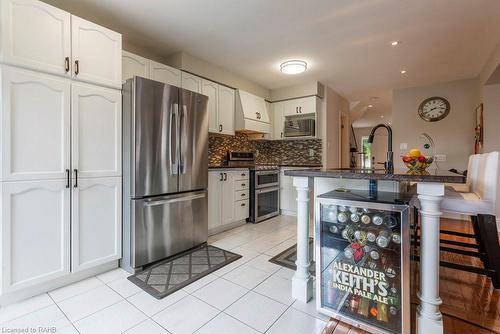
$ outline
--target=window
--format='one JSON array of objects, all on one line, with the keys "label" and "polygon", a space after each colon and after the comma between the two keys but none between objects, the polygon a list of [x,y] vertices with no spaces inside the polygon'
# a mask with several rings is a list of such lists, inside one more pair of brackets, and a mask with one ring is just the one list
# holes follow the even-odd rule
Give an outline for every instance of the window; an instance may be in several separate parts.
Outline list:
[{"label": "window", "polygon": [[372,168],[371,157],[372,159],[371,145],[368,141],[368,136],[363,136],[361,139],[362,154],[361,167],[364,168]]}]

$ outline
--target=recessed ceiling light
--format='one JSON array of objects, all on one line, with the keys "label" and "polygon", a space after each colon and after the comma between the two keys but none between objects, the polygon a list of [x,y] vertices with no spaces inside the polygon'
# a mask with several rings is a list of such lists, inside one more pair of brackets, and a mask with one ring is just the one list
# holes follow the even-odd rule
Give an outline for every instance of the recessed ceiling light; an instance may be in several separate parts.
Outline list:
[{"label": "recessed ceiling light", "polygon": [[283,62],[280,66],[280,71],[285,74],[298,74],[303,72],[306,71],[307,67],[307,63],[305,61],[299,60],[290,60]]},{"label": "recessed ceiling light", "polygon": [[405,70],[401,70],[401,74],[405,74],[408,72]]},{"label": "recessed ceiling light", "polygon": [[373,108],[373,105],[369,104],[371,105],[366,106],[369,108]]},{"label": "recessed ceiling light", "polygon": [[392,41],[391,44],[392,46],[396,46],[399,45],[400,42],[398,41]]}]

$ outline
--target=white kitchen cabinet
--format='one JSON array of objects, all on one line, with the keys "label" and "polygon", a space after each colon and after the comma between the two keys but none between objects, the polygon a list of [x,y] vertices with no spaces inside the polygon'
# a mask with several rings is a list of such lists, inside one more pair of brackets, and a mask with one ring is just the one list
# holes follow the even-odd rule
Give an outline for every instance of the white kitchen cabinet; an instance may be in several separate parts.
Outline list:
[{"label": "white kitchen cabinet", "polygon": [[297,201],[296,203],[297,193],[296,189],[293,185],[293,177],[285,175],[284,173],[286,169],[281,169],[280,174],[280,204],[281,214],[285,215],[296,216],[297,212]]},{"label": "white kitchen cabinet", "polygon": [[182,81],[181,82],[182,88],[198,93],[202,93],[202,78],[201,78],[197,76],[186,72],[182,72],[181,77]]},{"label": "white kitchen cabinet", "polygon": [[209,132],[215,132],[220,133],[224,130],[221,124],[218,123],[218,84],[214,82],[208,80],[202,79],[202,86],[201,93],[209,97],[208,104],[209,126]]},{"label": "white kitchen cabinet", "polygon": [[2,150],[1,173],[2,181],[46,179],[66,179],[66,169],[70,169],[70,80],[64,78],[2,65],[0,70],[2,90],[1,107],[2,132],[1,143]]},{"label": "white kitchen cabinet", "polygon": [[273,139],[278,140],[283,138],[283,132],[284,122],[283,111],[285,102],[275,102],[277,103],[272,103],[272,107],[273,127]]},{"label": "white kitchen cabinet", "polygon": [[72,195],[71,244],[71,271],[76,272],[108,262],[119,259],[121,254],[121,177],[110,177],[108,178],[78,179],[78,183],[74,186]]},{"label": "white kitchen cabinet", "polygon": [[181,87],[181,71],[178,69],[159,63],[155,61],[151,60],[150,63],[150,74],[149,78],[153,80],[165,83],[174,86]]},{"label": "white kitchen cabinet", "polygon": [[232,227],[237,223],[244,222],[249,215],[249,173],[248,169],[230,170],[226,169],[209,170],[208,195],[208,200],[209,206],[208,210],[209,222],[209,234],[217,233]]},{"label": "white kitchen cabinet", "polygon": [[290,100],[285,102],[284,114],[285,116],[297,114],[308,114],[317,112],[317,104],[318,104],[316,95],[311,97],[307,97],[295,99]]},{"label": "white kitchen cabinet", "polygon": [[0,6],[1,16],[0,61],[9,64],[34,69],[45,72],[70,76],[71,48],[71,14],[40,1],[32,0],[2,0]]},{"label": "white kitchen cabinet", "polygon": [[121,176],[121,155],[122,151],[121,144],[122,135],[121,130],[121,91],[112,89],[79,83],[73,83],[72,90],[72,169],[77,170],[78,176],[82,178],[95,177]]},{"label": "white kitchen cabinet", "polygon": [[224,178],[221,184],[220,201],[221,199],[221,224],[224,225],[229,224],[235,221],[235,212],[234,207],[235,197],[235,189],[234,185],[235,177],[234,173],[228,171],[224,173]]},{"label": "white kitchen cabinet", "polygon": [[71,17],[71,25],[72,37],[71,41],[72,47],[73,71],[73,77],[78,80],[107,86],[115,88],[121,88],[122,82],[122,38],[121,34],[73,15]]},{"label": "white kitchen cabinet", "polygon": [[1,214],[2,222],[1,226],[2,238],[1,260],[2,274],[2,294],[22,289],[37,284],[41,284],[70,273],[70,188],[67,188],[66,180],[45,180],[43,181],[1,182],[0,187],[2,209]]},{"label": "white kitchen cabinet", "polygon": [[235,111],[235,90],[218,84],[218,102],[217,115],[218,123],[221,129],[220,133],[224,134],[235,135],[234,129],[235,127],[234,123]]},{"label": "white kitchen cabinet", "polygon": [[135,76],[139,76],[145,78],[149,78],[150,72],[150,61],[146,58],[140,56],[126,51],[122,51],[122,82],[124,82],[128,79],[132,78]]}]

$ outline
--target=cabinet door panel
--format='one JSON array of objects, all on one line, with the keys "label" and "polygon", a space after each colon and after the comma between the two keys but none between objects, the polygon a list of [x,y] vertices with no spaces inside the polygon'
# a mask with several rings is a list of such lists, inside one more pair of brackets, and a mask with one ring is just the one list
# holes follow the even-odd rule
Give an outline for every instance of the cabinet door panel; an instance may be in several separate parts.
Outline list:
[{"label": "cabinet door panel", "polygon": [[182,88],[198,93],[201,93],[201,84],[202,80],[201,78],[191,74],[190,73],[182,72]]},{"label": "cabinet door panel", "polygon": [[71,16],[72,30],[72,47],[73,69],[73,77],[78,80],[99,84],[116,88],[121,88],[122,82],[122,36],[118,33],[73,15]]},{"label": "cabinet door panel", "polygon": [[73,188],[72,207],[72,271],[77,271],[102,264],[110,261],[120,259],[121,253],[121,178],[117,177],[111,178],[79,179],[78,187]]},{"label": "cabinet door panel", "polygon": [[2,141],[2,181],[44,179],[66,179],[66,169],[69,169],[70,147],[70,84],[68,79],[60,78],[49,75],[3,66],[1,70],[2,84],[2,122],[3,126]]},{"label": "cabinet door panel", "polygon": [[78,175],[83,178],[88,177],[121,176],[121,91],[83,84],[72,84],[72,168],[78,170]]},{"label": "cabinet door panel", "polygon": [[235,200],[234,191],[234,184],[235,180],[233,172],[224,172],[226,176],[224,181],[222,181],[221,194],[220,199],[221,197],[221,223],[222,225],[231,223],[235,221],[235,210],[234,204]]},{"label": "cabinet door panel", "polygon": [[61,75],[70,75],[70,70],[66,71],[66,56],[70,62],[71,52],[71,33],[70,14],[62,10],[39,1],[15,0],[1,0],[1,36],[0,57],[3,62],[10,64]]},{"label": "cabinet door panel", "polygon": [[69,273],[70,269],[70,189],[66,188],[66,180],[54,180],[50,181],[6,182],[0,183],[2,198],[2,289],[3,293],[18,290],[37,284],[46,282]]},{"label": "cabinet door panel", "polygon": [[218,106],[218,84],[207,80],[202,79],[202,94],[203,94],[209,97],[208,105],[209,123],[209,132],[216,132],[221,133],[221,128],[218,119],[218,114],[217,110]]},{"label": "cabinet door panel", "polygon": [[249,217],[249,201],[248,199],[246,200],[237,201],[234,203],[235,207],[235,220],[237,221],[244,220]]},{"label": "cabinet door panel", "polygon": [[150,70],[150,79],[161,82],[178,87],[181,87],[181,71],[175,68],[153,61],[151,61]]},{"label": "cabinet door panel", "polygon": [[272,104],[273,122],[273,138],[276,139],[282,139],[283,137],[283,132],[284,118],[283,116],[284,102],[278,102]]},{"label": "cabinet door panel", "polygon": [[221,225],[221,178],[221,172],[215,171],[210,171],[208,181],[208,225],[209,229],[215,228]]},{"label": "cabinet door panel", "polygon": [[235,108],[235,91],[232,89],[218,84],[218,106],[217,111],[219,124],[222,125],[222,131],[219,133],[234,135],[234,131],[235,125],[234,126]]},{"label": "cabinet door panel", "polygon": [[139,77],[149,78],[150,72],[150,61],[143,57],[133,54],[129,52],[123,51],[122,54],[122,81],[124,82],[129,79],[135,76],[141,76]]}]

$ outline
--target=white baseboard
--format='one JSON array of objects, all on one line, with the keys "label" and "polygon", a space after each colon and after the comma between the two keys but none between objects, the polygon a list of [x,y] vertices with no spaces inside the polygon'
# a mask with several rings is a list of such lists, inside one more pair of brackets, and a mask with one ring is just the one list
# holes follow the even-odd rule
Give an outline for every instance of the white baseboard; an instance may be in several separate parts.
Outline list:
[{"label": "white baseboard", "polygon": [[297,216],[297,212],[295,211],[285,210],[281,209],[280,212],[281,210],[281,215],[291,216],[295,217]]},{"label": "white baseboard", "polygon": [[118,260],[117,260],[74,273],[69,273],[68,275],[50,281],[17,291],[6,293],[0,296],[0,305],[5,306],[40,294],[45,293],[64,286],[114,269],[118,267]]},{"label": "white baseboard", "polygon": [[208,235],[210,236],[235,228],[243,225],[246,224],[246,220],[243,220],[239,221],[223,225],[224,226],[219,226],[214,228],[210,228],[208,231]]}]

